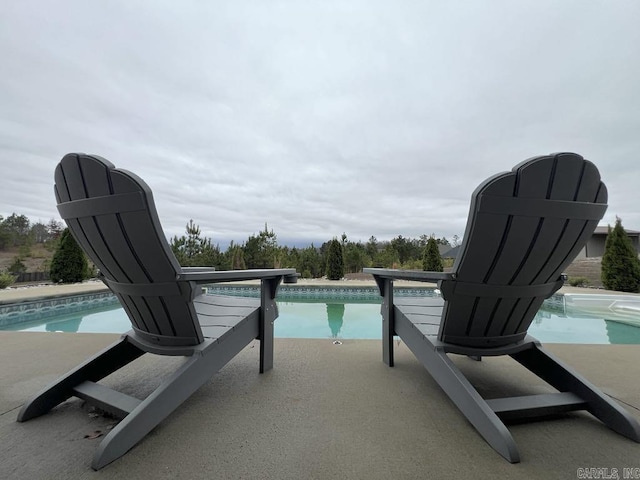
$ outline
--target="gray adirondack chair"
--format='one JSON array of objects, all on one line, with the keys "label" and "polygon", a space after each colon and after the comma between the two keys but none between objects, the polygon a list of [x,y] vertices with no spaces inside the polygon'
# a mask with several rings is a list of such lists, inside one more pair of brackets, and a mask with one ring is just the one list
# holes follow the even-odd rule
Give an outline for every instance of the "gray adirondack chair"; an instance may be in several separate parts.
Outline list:
[{"label": "gray adirondack chair", "polygon": [[[561,153],[529,159],[518,165],[510,172],[495,175],[481,184],[472,195],[469,217],[462,245],[451,273],[366,268],[363,272],[373,274],[383,298],[383,361],[393,367],[393,335],[399,336],[480,434],[495,450],[512,463],[520,462],[518,449],[503,421],[526,419],[576,410],[586,410],[617,432],[640,443],[640,425],[632,416],[597,388],[543,348],[527,331],[543,301],[559,289],[564,281],[563,271],[582,249],[607,209],[607,191],[595,166],[577,154]],[[484,356],[508,355],[554,387],[557,393],[484,400],[447,354],[466,355],[477,360]],[[393,279],[437,282],[443,298],[393,298]]]},{"label": "gray adirondack chair", "polygon": [[[184,268],[179,265],[166,240],[157,215],[151,191],[144,181],[130,172],[119,169],[103,158],[82,154],[69,154],[62,159],[55,172],[55,191],[59,211],[76,240],[99,269],[102,279],[118,298],[131,321],[132,329],[110,346],[71,371],[26,404],[19,414],[18,421],[22,422],[43,414],[72,396],[79,397],[122,419],[101,441],[91,465],[96,470],[122,456],[255,338],[260,340],[260,373],[273,366],[273,323],[278,315],[275,299],[278,286],[283,279],[288,283],[296,282],[295,269],[274,269],[235,271],[215,271],[211,268]],[[136,359],[145,353],[186,357],[184,363],[143,401],[103,386],[98,381]],[[250,279],[261,279],[261,294],[259,299],[204,295],[199,285]]]}]

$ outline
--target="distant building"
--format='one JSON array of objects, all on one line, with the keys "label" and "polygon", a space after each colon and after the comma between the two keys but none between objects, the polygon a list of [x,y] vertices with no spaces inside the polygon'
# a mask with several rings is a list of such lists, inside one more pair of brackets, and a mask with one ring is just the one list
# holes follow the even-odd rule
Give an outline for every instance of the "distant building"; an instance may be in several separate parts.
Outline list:
[{"label": "distant building", "polygon": [[[598,226],[595,230],[592,236],[576,258],[577,260],[586,258],[597,257],[602,257],[604,253],[606,240],[608,233],[608,227],[604,226]],[[630,239],[637,253],[640,253],[640,231],[624,229]],[[460,246],[452,248],[440,245],[439,247],[443,247],[440,252],[443,258],[456,258],[460,248]]]},{"label": "distant building", "polygon": [[441,256],[444,258],[448,258],[455,259],[457,258],[457,255],[460,249],[460,245],[459,245],[452,248],[450,246],[445,252],[441,252]]},{"label": "distant building", "polygon": [[[608,233],[608,227],[604,226],[598,226],[595,230],[592,236],[576,258],[576,259],[595,257],[602,257],[604,253],[606,240]],[[630,239],[637,253],[640,253],[640,231],[624,229]]]}]

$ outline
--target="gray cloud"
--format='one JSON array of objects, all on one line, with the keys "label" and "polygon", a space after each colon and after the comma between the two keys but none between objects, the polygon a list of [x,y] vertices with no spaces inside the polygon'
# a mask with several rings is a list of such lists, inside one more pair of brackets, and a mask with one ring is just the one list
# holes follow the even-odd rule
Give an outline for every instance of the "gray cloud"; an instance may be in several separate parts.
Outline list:
[{"label": "gray cloud", "polygon": [[0,13],[0,56],[4,68],[0,80],[0,214],[23,213],[34,219],[57,218],[51,187],[54,164],[69,150],[96,153],[144,178],[152,186],[162,222],[168,235],[181,234],[190,217],[215,241],[242,241],[268,223],[280,238],[320,242],[343,233],[356,240],[427,234],[450,237],[464,232],[470,194],[482,180],[531,156],[556,151],[577,151],[596,162],[610,191],[610,207],[603,223],[612,223],[618,214],[627,228],[640,229],[638,203],[640,107],[640,31],[636,26],[640,1],[595,2],[569,1],[411,2],[354,1],[342,2],[87,2],[80,1],[14,2]]}]

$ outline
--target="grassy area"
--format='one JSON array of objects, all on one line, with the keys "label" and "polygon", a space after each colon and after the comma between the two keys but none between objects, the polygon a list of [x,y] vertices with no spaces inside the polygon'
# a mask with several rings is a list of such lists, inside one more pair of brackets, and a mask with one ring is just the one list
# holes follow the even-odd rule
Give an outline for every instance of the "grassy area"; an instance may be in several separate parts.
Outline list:
[{"label": "grassy area", "polygon": [[27,272],[43,271],[47,270],[54,252],[53,246],[45,244],[36,244],[29,247],[12,247],[5,250],[0,250],[0,271],[6,270],[13,262],[16,257],[20,256],[25,266]]}]

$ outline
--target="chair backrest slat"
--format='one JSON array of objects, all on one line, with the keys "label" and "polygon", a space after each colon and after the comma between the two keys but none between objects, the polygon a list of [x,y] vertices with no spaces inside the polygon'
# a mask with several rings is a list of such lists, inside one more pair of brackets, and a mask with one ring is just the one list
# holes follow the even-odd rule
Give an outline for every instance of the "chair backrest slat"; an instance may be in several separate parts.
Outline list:
[{"label": "chair backrest slat", "polygon": [[[478,187],[472,197],[469,218],[463,244],[453,269],[455,280],[443,282],[442,289],[446,300],[440,332],[440,338],[448,342],[474,346],[506,345],[522,339],[547,295],[526,295],[519,297],[509,294],[510,290],[522,286],[551,285],[550,295],[559,285],[559,277],[587,242],[606,208],[607,192],[596,167],[576,154],[562,153],[528,160],[514,167],[513,171],[492,177]],[[494,285],[505,295],[495,296],[470,295],[461,289],[456,293],[456,283]]]},{"label": "chair backrest slat", "polygon": [[[69,154],[63,158],[56,170],[55,179],[56,198],[61,205],[60,212],[83,212],[80,217],[71,216],[65,219],[73,236],[99,269],[107,284],[114,282],[120,286],[116,294],[128,315],[136,332],[147,340],[163,345],[193,345],[203,342],[202,335],[192,303],[193,287],[185,282],[179,284],[175,295],[152,294],[155,285],[177,282],[177,277],[180,267],[168,245],[158,219],[151,190],[142,180],[132,173],[115,168],[113,164],[99,157],[80,154]],[[136,193],[140,194],[143,200],[140,205],[128,208],[118,207],[124,199],[137,198]],[[99,199],[91,202],[72,202],[86,199]],[[113,206],[112,211],[105,207],[110,201]],[[141,290],[140,285],[151,285]],[[92,215],[91,208],[95,206],[95,210]]]}]

